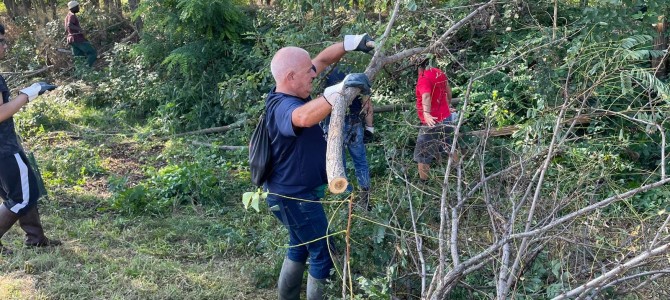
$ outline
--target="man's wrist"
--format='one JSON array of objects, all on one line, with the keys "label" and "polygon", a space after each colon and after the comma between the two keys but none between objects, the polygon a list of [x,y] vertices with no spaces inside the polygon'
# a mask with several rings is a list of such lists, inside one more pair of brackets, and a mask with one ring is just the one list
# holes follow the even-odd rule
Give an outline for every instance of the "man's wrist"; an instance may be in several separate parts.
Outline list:
[{"label": "man's wrist", "polygon": [[372,126],[367,126],[366,124],[365,129],[365,130],[370,132],[373,133],[374,133],[374,127]]}]

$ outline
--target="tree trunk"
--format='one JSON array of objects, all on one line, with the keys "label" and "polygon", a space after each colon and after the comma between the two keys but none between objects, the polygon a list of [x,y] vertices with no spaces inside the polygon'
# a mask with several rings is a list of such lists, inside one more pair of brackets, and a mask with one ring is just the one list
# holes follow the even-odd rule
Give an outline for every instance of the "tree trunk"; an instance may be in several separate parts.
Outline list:
[{"label": "tree trunk", "polygon": [[11,19],[13,19],[15,18],[17,14],[16,9],[16,5],[14,1],[12,0],[3,0],[3,2],[6,8],[8,14]]},{"label": "tree trunk", "polygon": [[111,12],[112,10],[113,0],[103,0],[104,10],[106,12]]},{"label": "tree trunk", "polygon": [[[134,22],[135,30],[139,33],[137,34],[141,33],[142,27],[143,27],[143,23],[141,17],[138,16],[135,20]],[[132,14],[137,10],[139,2],[139,0],[129,0],[128,3],[130,9]]]},{"label": "tree trunk", "polygon": [[49,5],[51,9],[52,19],[58,19],[57,11],[58,5],[58,4],[57,0],[50,0],[49,3]]},{"label": "tree trunk", "polygon": [[[668,46],[668,43],[666,35],[666,31],[668,24],[663,17],[659,17],[659,22],[654,25],[658,34],[654,39],[653,44],[653,50],[666,50]],[[660,57],[653,57],[651,63],[652,69],[656,69],[656,73],[655,73],[657,77],[665,77],[668,73],[665,61],[665,55]]]},{"label": "tree trunk", "polygon": [[30,0],[23,0],[22,3],[22,8],[26,14],[32,9],[32,1]]}]

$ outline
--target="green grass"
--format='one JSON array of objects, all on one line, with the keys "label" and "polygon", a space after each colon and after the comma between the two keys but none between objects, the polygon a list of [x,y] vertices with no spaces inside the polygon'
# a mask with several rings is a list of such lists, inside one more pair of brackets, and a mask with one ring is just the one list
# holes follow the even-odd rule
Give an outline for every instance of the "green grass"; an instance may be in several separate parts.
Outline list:
[{"label": "green grass", "polygon": [[[109,179],[124,178],[130,186],[146,179],[144,170],[164,166],[167,162],[161,155],[164,149],[175,150],[164,146],[162,141],[142,142],[132,139],[132,132],[120,119],[110,118],[111,113],[77,104],[77,97],[67,100],[57,93],[37,100],[15,118],[27,149],[34,152],[40,164],[50,195],[41,200],[40,209],[47,236],[63,240],[63,246],[43,249],[29,249],[22,245],[22,232],[17,224],[1,240],[16,252],[12,256],[0,257],[0,299],[276,299],[275,286],[282,250],[272,243],[280,244],[285,241],[270,238],[271,242],[259,242],[266,237],[284,236],[273,217],[266,213],[257,214],[243,211],[238,191],[233,191],[218,205],[191,204],[181,205],[161,214],[124,214],[112,208],[110,203],[114,193]],[[58,110],[39,105],[40,101],[58,101]],[[170,152],[171,162],[190,158],[186,154],[181,158]]]},{"label": "green grass", "polygon": [[[29,249],[21,246],[21,230],[16,226],[4,238],[6,244],[15,250],[15,254],[1,261],[0,289],[9,296],[16,295],[17,299],[32,298],[36,296],[52,299],[263,299],[274,299],[274,290],[255,288],[253,279],[249,276],[254,270],[273,263],[261,256],[233,257],[223,255],[220,237],[207,225],[221,223],[220,216],[212,215],[204,216],[183,214],[161,218],[141,217],[125,218],[109,213],[97,213],[86,205],[63,206],[55,200],[42,205],[43,222],[49,235],[64,240],[64,246],[46,249]],[[17,283],[20,281],[38,282],[30,288],[26,288]]]}]

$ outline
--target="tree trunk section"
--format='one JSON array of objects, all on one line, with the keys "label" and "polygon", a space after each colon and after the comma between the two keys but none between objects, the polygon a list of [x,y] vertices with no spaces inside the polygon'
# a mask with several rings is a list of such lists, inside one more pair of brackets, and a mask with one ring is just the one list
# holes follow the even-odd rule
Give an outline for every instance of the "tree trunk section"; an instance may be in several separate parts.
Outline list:
[{"label": "tree trunk section", "polygon": [[326,167],[328,178],[328,186],[330,191],[335,194],[339,194],[345,191],[348,185],[348,183],[342,161],[343,141],[344,118],[346,113],[347,102],[347,98],[342,95],[338,95],[335,100],[331,113],[330,122],[328,132],[326,162]]},{"label": "tree trunk section", "polygon": [[[142,20],[140,16],[137,16],[134,22],[135,30],[139,33],[137,34],[141,33],[142,28],[143,24]],[[128,3],[131,13],[132,14],[134,14],[137,9],[139,4],[139,0],[129,0]]]},{"label": "tree trunk section", "polygon": [[16,16],[17,15],[15,2],[12,0],[3,0],[3,2],[6,8],[8,14],[11,19],[14,19]]},{"label": "tree trunk section", "polygon": [[[655,24],[657,35],[654,39],[653,44],[653,50],[666,50],[668,46],[668,40],[667,42],[666,32],[668,24],[664,17],[659,17],[659,22]],[[668,73],[664,54],[664,56],[658,57],[653,57],[651,63],[652,69],[658,70],[655,73],[657,77],[665,77]]]}]

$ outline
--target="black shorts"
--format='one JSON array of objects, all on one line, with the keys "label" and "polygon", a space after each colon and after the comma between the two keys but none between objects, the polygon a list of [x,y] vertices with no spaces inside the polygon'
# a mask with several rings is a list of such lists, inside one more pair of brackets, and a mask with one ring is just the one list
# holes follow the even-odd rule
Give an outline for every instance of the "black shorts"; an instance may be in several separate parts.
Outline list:
[{"label": "black shorts", "polygon": [[448,121],[447,122],[439,123],[431,127],[424,125],[420,127],[419,133],[414,151],[413,158],[416,163],[429,164],[440,157],[441,153],[445,153],[449,151],[453,138],[453,127],[448,125]]},{"label": "black shorts", "polygon": [[17,214],[22,215],[36,205],[38,200],[41,196],[39,190],[36,176],[29,164],[27,157],[24,152],[19,152],[12,155],[0,157],[0,198],[4,199],[4,204],[8,209]]}]

